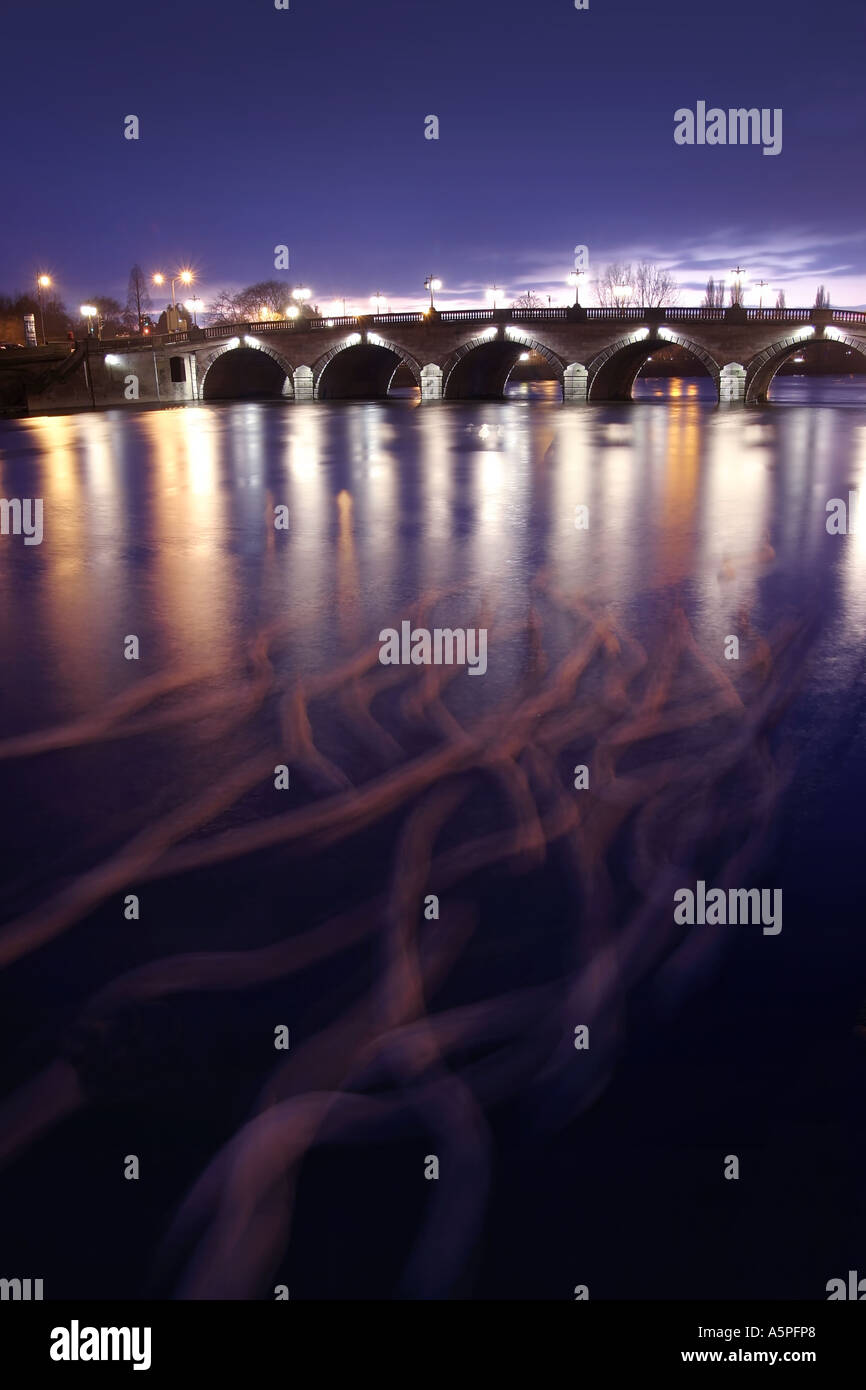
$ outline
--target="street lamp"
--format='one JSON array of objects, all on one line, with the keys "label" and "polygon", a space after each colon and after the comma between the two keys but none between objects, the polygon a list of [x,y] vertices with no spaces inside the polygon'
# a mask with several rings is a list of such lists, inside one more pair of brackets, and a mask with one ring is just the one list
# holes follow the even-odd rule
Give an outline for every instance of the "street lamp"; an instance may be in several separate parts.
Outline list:
[{"label": "street lamp", "polygon": [[96,317],[98,325],[98,307],[91,305],[80,305],[80,314],[87,320],[88,328],[88,336],[93,336],[93,321]]},{"label": "street lamp", "polygon": [[496,310],[497,306],[497,297],[500,287],[494,284],[487,291],[487,298],[491,303],[493,309]]},{"label": "street lamp", "polygon": [[296,319],[298,316],[300,311],[296,305],[290,305],[286,307],[285,316],[289,319]]},{"label": "street lamp", "polygon": [[338,315],[340,310],[340,306],[342,306],[342,315],[346,317],[346,301],[345,297],[334,298],[332,305],[332,312],[336,315]]},{"label": "street lamp", "polygon": [[614,297],[618,302],[620,308],[624,307],[627,300],[631,298],[633,291],[633,287],[629,285],[614,285],[612,288]]},{"label": "street lamp", "polygon": [[579,308],[579,277],[586,273],[582,270],[574,269],[568,276],[568,282],[574,286],[575,296],[574,307]]},{"label": "street lamp", "polygon": [[196,296],[185,302],[185,307],[193,314],[194,326],[198,328],[197,317],[197,312],[201,310],[203,306],[203,302],[200,298]]},{"label": "street lamp", "polygon": [[370,297],[370,302],[376,305],[376,313],[380,314],[383,312],[381,307],[384,297],[381,290],[377,290],[374,295]]},{"label": "street lamp", "polygon": [[311,294],[311,289],[304,287],[300,287],[293,290],[292,294],[294,298],[302,302],[304,302],[310,298]]},{"label": "street lamp", "polygon": [[[171,290],[171,303],[173,308],[176,308],[175,284],[179,279],[186,287],[194,282],[194,275],[189,269],[183,269],[175,274],[170,280]],[[166,277],[160,272],[155,272],[152,277],[153,283],[159,286],[164,285]]]},{"label": "street lamp", "polygon": [[426,277],[424,283],[424,287],[429,291],[430,297],[430,310],[434,312],[434,291],[439,291],[442,287],[442,283],[440,279],[436,278],[431,274]]},{"label": "street lamp", "polygon": [[762,307],[762,302],[765,290],[769,299],[771,292],[769,285],[769,282],[762,279],[755,282],[755,284],[759,294],[759,311]]},{"label": "street lamp", "polygon": [[747,276],[747,272],[738,265],[731,273],[732,304],[741,307],[745,293],[745,284]]},{"label": "street lamp", "polygon": [[37,294],[40,313],[42,344],[46,344],[46,340],[44,320],[43,290],[51,286],[52,282],[51,277],[44,273],[37,276]]}]

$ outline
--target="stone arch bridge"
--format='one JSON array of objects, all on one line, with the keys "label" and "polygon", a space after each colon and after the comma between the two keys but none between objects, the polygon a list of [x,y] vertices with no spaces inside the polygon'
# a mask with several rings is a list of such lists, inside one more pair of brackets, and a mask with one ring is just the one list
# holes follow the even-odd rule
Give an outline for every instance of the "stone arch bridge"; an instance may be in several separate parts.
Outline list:
[{"label": "stone arch bridge", "polygon": [[[151,338],[82,344],[53,374],[47,363],[26,389],[28,409],[67,404],[103,405],[133,400],[176,402],[199,400],[284,398],[296,401],[384,398],[401,365],[420,388],[422,401],[502,398],[509,376],[521,354],[530,350],[545,359],[567,402],[629,400],[635,378],[653,351],[676,344],[708,372],[721,403],[750,404],[765,401],[772,379],[784,361],[809,341],[836,340],[866,358],[866,312],[824,309],[668,308],[607,310],[575,307],[520,310],[472,309],[224,325]],[[88,399],[63,399],[86,391]]]}]

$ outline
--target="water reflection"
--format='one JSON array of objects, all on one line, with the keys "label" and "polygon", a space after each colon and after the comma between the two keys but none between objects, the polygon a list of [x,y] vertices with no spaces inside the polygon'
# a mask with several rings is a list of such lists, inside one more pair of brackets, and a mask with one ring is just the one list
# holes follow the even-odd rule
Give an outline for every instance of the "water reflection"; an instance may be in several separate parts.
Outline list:
[{"label": "water reflection", "polygon": [[[851,716],[865,630],[863,536],[828,537],[825,503],[865,484],[866,409],[716,410],[686,386],[667,401],[563,410],[516,399],[503,403],[200,406],[187,410],[29,420],[0,426],[0,478],[8,496],[43,495],[46,539],[35,549],[4,536],[0,550],[3,730],[0,765],[9,819],[0,963],[22,970],[26,1018],[78,1017],[71,1039],[32,1089],[29,1053],[5,1124],[7,1151],[26,1154],[34,1130],[77,1108],[178,1105],[163,1161],[174,1165],[155,1228],[169,1230],[175,1199],[198,1173],[167,1248],[171,1287],[189,1296],[257,1296],[286,1254],[297,1170],[321,1141],[380,1156],[395,1136],[448,1155],[460,1177],[418,1227],[394,1221],[395,1263],[411,1296],[445,1296],[471,1257],[488,1199],[498,1105],[518,1105],[521,1143],[540,1142],[590,1109],[611,1080],[626,1034],[627,1000],[636,985],[668,1008],[710,975],[729,938],[673,935],[669,892],[686,865],[710,863],[719,879],[754,862],[786,786],[775,740],[793,695],[812,738],[828,707]],[[443,626],[489,625],[488,674],[383,669],[376,660],[376,634],[426,602]],[[148,930],[118,934],[119,905],[133,888],[147,900]],[[261,1020],[288,1016],[301,1045],[276,1060]],[[593,1025],[591,1062],[574,1069],[574,1019]],[[722,648],[729,632],[743,637],[742,666],[725,668]],[[292,767],[291,798],[282,803],[272,777],[278,759]],[[185,1121],[208,1136],[190,1157],[175,1134]],[[209,1034],[196,1011],[217,995],[219,1027]],[[571,768],[591,765],[592,786],[575,796]],[[421,919],[427,893],[442,894],[442,919]],[[140,664],[122,659],[127,633],[141,639]],[[274,528],[275,507],[289,507],[289,530]]]}]

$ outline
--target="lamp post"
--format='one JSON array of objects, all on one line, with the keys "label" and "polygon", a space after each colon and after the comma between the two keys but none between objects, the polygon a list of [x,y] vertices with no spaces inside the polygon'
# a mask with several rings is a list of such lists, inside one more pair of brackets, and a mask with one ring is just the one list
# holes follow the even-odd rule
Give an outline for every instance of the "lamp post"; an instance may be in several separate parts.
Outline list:
[{"label": "lamp post", "polygon": [[769,284],[770,283],[762,279],[755,282],[759,293],[759,311],[762,307],[763,294],[766,289],[769,298],[770,293]]},{"label": "lamp post", "polygon": [[568,274],[568,282],[574,286],[575,295],[574,304],[574,308],[579,308],[579,278],[586,272],[576,269]]},{"label": "lamp post", "polygon": [[88,337],[94,335],[93,322],[95,318],[97,322],[97,337],[98,335],[98,318],[99,312],[96,306],[84,304],[80,306],[80,312],[82,317],[86,319],[88,327]]},{"label": "lamp post", "polygon": [[203,306],[203,301],[196,296],[186,302],[185,306],[193,315],[194,326],[198,328],[197,317],[197,313]]},{"label": "lamp post", "polygon": [[497,306],[497,300],[500,289],[495,283],[487,290],[487,298],[495,312]]},{"label": "lamp post", "polygon": [[745,292],[745,285],[746,271],[738,265],[731,273],[732,279],[731,283],[732,293],[732,304],[741,308]]},{"label": "lamp post", "polygon": [[384,297],[381,290],[377,290],[370,298],[370,302],[376,306],[376,313],[380,315],[383,311],[381,306]]},{"label": "lamp post", "polygon": [[43,290],[51,286],[52,282],[51,277],[43,273],[37,276],[37,294],[40,313],[42,344],[46,345],[46,341],[44,318]]},{"label": "lamp post", "polygon": [[434,311],[435,307],[434,302],[434,291],[439,291],[442,287],[442,281],[431,274],[425,278],[424,285],[425,289],[429,291],[430,299],[430,312]]},{"label": "lamp post", "polygon": [[[177,280],[185,286],[191,285],[195,278],[193,273],[188,269],[182,269],[170,278],[171,296],[171,312],[166,316],[169,323],[169,332],[178,332],[178,320],[175,287]],[[155,272],[152,277],[153,283],[158,286],[165,285],[166,276],[160,272]]]}]

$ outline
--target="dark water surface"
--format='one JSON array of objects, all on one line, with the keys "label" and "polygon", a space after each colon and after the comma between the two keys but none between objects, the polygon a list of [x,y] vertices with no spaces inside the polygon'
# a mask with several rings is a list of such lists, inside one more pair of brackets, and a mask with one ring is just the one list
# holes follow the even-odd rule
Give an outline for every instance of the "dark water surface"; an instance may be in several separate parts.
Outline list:
[{"label": "dark water surface", "polygon": [[[2,1116],[17,1139],[0,1187],[4,1274],[45,1278],[47,1297],[230,1292],[262,1298],[280,1280],[298,1297],[570,1298],[580,1282],[596,1297],[824,1297],[825,1283],[866,1259],[863,1006],[866,534],[828,535],[826,503],[864,487],[866,394],[861,380],[782,378],[766,408],[717,410],[696,382],[640,381],[632,405],[567,408],[519,392],[505,403],[236,404],[0,422],[0,495],[44,499],[44,542],[0,537],[3,1050],[10,1094],[62,1057],[75,1068],[82,1101],[65,1119],[37,1095]],[[262,1087],[287,1055],[272,1050],[275,1025],[291,1027],[285,1095],[316,1096],[346,1083],[357,1095],[395,1097],[392,1120],[366,1114],[309,1150],[301,1169],[291,1243],[252,1236],[250,1285],[185,1281],[204,1218],[166,1255],[166,1228],[203,1168],[262,1106]],[[424,804],[438,853],[533,822],[529,806],[574,805],[574,765],[591,767],[592,814],[574,839],[553,837],[541,862],[501,859],[454,878],[435,923],[412,911],[423,949],[452,956],[426,990],[432,1014],[507,995],[512,1051],[478,1024],[447,1064],[464,1081],[411,1102],[399,1047],[380,1076],[364,1046],[414,1015],[383,893],[399,896],[402,872],[438,892],[405,818]],[[368,903],[370,930],[304,967],[206,991],[190,977],[122,1007],[85,1004],[125,971],[183,952],[247,951],[285,941]],[[440,705],[413,704],[376,663],[327,681],[429,597],[427,625],[489,627],[487,675],[457,674]],[[686,942],[641,916],[669,862],[721,882],[749,827],[763,832],[730,883],[783,889],[784,930],[685,928]],[[415,764],[421,781],[399,804],[370,805],[338,833],[155,871],[162,854],[320,803]],[[587,612],[606,624],[607,652],[555,697],[559,720],[586,709],[586,722],[544,743],[548,705],[535,706],[512,759],[504,724],[489,746],[506,761],[460,776],[422,761],[481,720],[543,695],[586,634]],[[608,819],[635,777],[673,766],[672,792],[646,791],[615,827]],[[671,681],[668,723],[658,726],[652,684],[685,631],[691,645]],[[611,716],[605,674],[638,650],[646,663]],[[716,778],[712,761],[752,716],[773,695],[746,751]],[[224,1198],[244,1229],[266,1183],[257,1172]],[[554,1005],[523,1015],[529,990],[560,982]],[[211,1271],[242,1263],[218,1244],[200,1256]],[[592,1048],[582,1055],[569,1040],[591,1014]],[[112,706],[152,679],[153,700]],[[227,776],[257,763],[233,795],[220,790]],[[454,808],[435,799],[459,782],[468,799]],[[290,790],[273,790],[273,766],[291,766]],[[440,1155],[440,1183],[423,1180],[426,1155]],[[140,921],[124,919],[126,894],[141,896]],[[140,1156],[141,1180],[123,1180],[127,1154]],[[739,1156],[740,1181],[722,1179],[726,1155]],[[723,657],[729,636],[740,637],[740,662]],[[289,531],[274,529],[276,506],[289,507]],[[140,660],[123,659],[127,636],[138,636]],[[56,728],[38,747],[11,740]],[[605,744],[608,717],[627,732]],[[301,680],[306,704],[283,698]],[[358,1018],[381,1009],[370,1036]],[[607,782],[610,748],[625,750]],[[169,822],[194,801],[202,814]],[[701,842],[687,858],[689,824]]]}]

